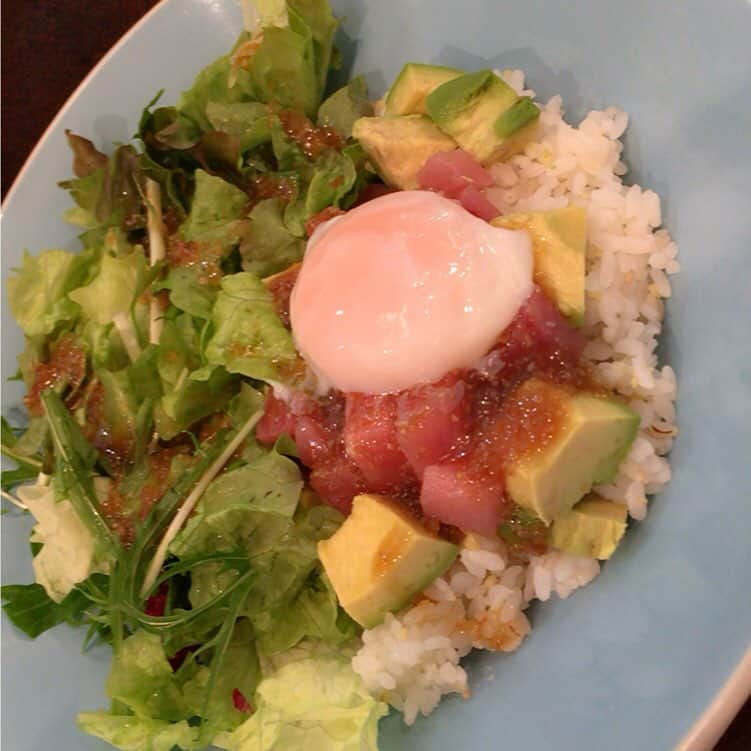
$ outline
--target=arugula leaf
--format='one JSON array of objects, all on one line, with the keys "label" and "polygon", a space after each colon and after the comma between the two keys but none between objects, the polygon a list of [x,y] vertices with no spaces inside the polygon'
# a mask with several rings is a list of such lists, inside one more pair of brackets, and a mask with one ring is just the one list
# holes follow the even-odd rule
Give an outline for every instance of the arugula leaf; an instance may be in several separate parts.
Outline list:
[{"label": "arugula leaf", "polygon": [[44,391],[41,398],[46,417],[49,423],[57,460],[57,475],[61,496],[69,500],[78,518],[88,529],[94,539],[97,552],[103,557],[117,557],[119,545],[102,516],[90,472],[96,457],[95,451],[86,441],[77,425],[58,395],[52,391]]},{"label": "arugula leaf", "polygon": [[[1,474],[1,484],[3,490],[8,490],[28,480],[34,479],[42,470],[43,464],[41,459],[34,456],[41,441],[46,434],[46,423],[42,417],[31,421],[29,428],[19,440],[24,442],[24,437],[32,434],[24,443],[20,443],[14,431],[3,416],[2,421],[2,443],[0,447],[2,455],[12,460],[19,466],[12,470],[3,470]],[[35,434],[39,434],[39,442]]]},{"label": "arugula leaf", "polygon": [[9,491],[19,485],[34,479],[38,476],[40,470],[34,467],[22,466],[12,470],[3,470],[0,473],[0,484],[2,490]]},{"label": "arugula leaf", "polygon": [[246,272],[242,272],[222,278],[220,292],[212,314],[214,333],[206,348],[206,357],[209,363],[223,366],[231,373],[237,373],[260,380],[285,380],[295,371],[297,364],[297,354],[290,334],[279,318],[268,290],[258,277]]},{"label": "arugula leaf", "polygon": [[5,585],[0,588],[0,596],[3,601],[3,609],[13,624],[31,638],[35,638],[46,631],[61,623],[66,622],[76,625],[80,624],[84,613],[90,604],[90,599],[76,587],[59,602],[53,601],[39,583],[24,585]]}]

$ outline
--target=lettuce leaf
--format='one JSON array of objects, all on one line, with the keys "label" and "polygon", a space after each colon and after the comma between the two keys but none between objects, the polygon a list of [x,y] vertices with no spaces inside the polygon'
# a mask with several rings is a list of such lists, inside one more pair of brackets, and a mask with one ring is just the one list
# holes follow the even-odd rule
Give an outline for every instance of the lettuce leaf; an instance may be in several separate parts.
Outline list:
[{"label": "lettuce leaf", "polygon": [[316,165],[316,170],[310,183],[306,197],[306,213],[308,217],[312,216],[329,206],[339,206],[343,198],[353,187],[357,177],[357,172],[354,164],[347,154],[331,151],[321,158]]},{"label": "lettuce leaf", "polygon": [[250,273],[242,272],[222,278],[220,293],[214,307],[212,317],[214,333],[206,347],[205,355],[209,364],[224,366],[228,372],[241,374],[259,380],[284,380],[296,369],[297,355],[290,333],[283,325],[275,309],[270,293],[258,277]]},{"label": "lettuce leaf", "polygon": [[97,552],[97,546],[93,536],[87,527],[79,518],[69,500],[65,499],[56,500],[55,492],[52,486],[33,485],[20,487],[17,492],[19,498],[34,516],[37,522],[32,531],[31,541],[43,546],[32,562],[37,583],[43,587],[50,599],[57,603],[62,603],[78,583],[82,582],[95,572],[108,573],[112,560]]},{"label": "lettuce leaf", "polygon": [[367,85],[362,77],[358,76],[344,86],[333,93],[322,103],[318,111],[317,121],[320,126],[330,127],[334,129],[346,138],[350,138],[352,134],[352,127],[355,121],[361,117],[373,114],[373,108],[367,96]]},{"label": "lettuce leaf", "polygon": [[241,190],[227,181],[199,169],[195,173],[195,193],[188,218],[180,227],[180,234],[185,240],[205,243],[218,244],[225,247],[237,242],[242,234],[242,224],[238,222],[247,212],[248,196]]},{"label": "lettuce leaf", "polygon": [[268,276],[284,269],[303,258],[305,242],[301,235],[296,235],[289,229],[285,220],[285,202],[278,198],[261,200],[254,208],[250,215],[250,224],[247,236],[240,249],[243,259],[243,269],[263,277]]},{"label": "lettuce leaf", "polygon": [[325,89],[328,72],[332,57],[333,39],[338,23],[332,13],[329,0],[288,0],[288,10],[291,28],[296,29],[299,33],[303,33],[303,29],[310,34],[313,44],[316,75],[318,86],[318,93],[319,101]]},{"label": "lettuce leaf", "polygon": [[290,29],[271,26],[264,29],[262,41],[250,60],[250,74],[255,98],[267,103],[275,102],[284,108],[299,110],[311,117],[315,116],[320,100],[320,88],[312,38],[308,35],[304,36]]},{"label": "lettuce leaf", "polygon": [[108,697],[127,706],[130,710],[139,715],[167,721],[178,721],[188,716],[188,708],[181,688],[164,653],[161,639],[158,635],[139,630],[124,641],[119,652],[115,654],[106,684],[106,690]]},{"label": "lettuce leaf", "polygon": [[333,657],[305,659],[288,664],[260,683],[254,698],[255,713],[232,733],[220,733],[214,740],[214,744],[228,751],[297,751],[304,748],[319,751],[377,751],[377,722],[388,713],[388,707],[370,696],[346,659]]},{"label": "lettuce leaf", "polygon": [[68,297],[82,308],[86,316],[100,326],[108,325],[117,314],[128,313],[136,298],[145,288],[149,280],[145,255],[140,247],[135,247],[131,253],[118,257],[105,253],[102,258],[98,274],[91,282],[70,292]]},{"label": "lettuce leaf", "polygon": [[204,728],[204,734],[210,737],[222,730],[231,730],[239,726],[248,716],[236,708],[233,699],[233,693],[236,689],[248,700],[252,699],[255,690],[261,678],[261,672],[255,645],[253,631],[247,620],[240,620],[235,626],[231,640],[228,646],[209,699],[208,707],[204,707],[206,690],[209,678],[209,667],[200,666],[193,677],[184,683],[183,692],[191,713],[196,716],[206,715],[208,728]]},{"label": "lettuce leaf", "polygon": [[25,251],[23,255],[20,268],[8,280],[8,302],[13,315],[26,336],[41,336],[51,334],[58,325],[75,320],[80,312],[79,306],[67,298],[67,293],[84,282],[96,260],[91,252],[78,255],[57,249],[48,249],[34,256]]},{"label": "lettuce leaf", "polygon": [[211,125],[215,130],[238,138],[241,151],[245,152],[269,141],[271,137],[268,108],[260,102],[234,102],[230,103],[211,101],[206,104],[206,115]]},{"label": "lettuce leaf", "polygon": [[204,376],[200,381],[193,377],[199,371],[194,371],[192,375],[182,379],[182,384],[167,393],[163,396],[155,413],[157,430],[162,438],[169,439],[188,428],[196,421],[213,413],[224,409],[228,402],[235,394],[239,387],[238,379],[230,374],[223,367],[215,367],[202,374]]},{"label": "lettuce leaf", "polygon": [[154,286],[155,291],[164,290],[170,290],[170,301],[174,306],[196,318],[207,320],[211,317],[211,311],[217,295],[217,288],[203,282],[201,278],[203,271],[199,264],[191,266],[181,266],[170,269],[165,279]]},{"label": "lettuce leaf", "polygon": [[185,720],[174,723],[142,716],[114,714],[108,711],[80,712],[76,722],[82,731],[101,739],[122,751],[174,751],[179,748],[183,751],[198,751],[206,745],[201,741],[198,728],[192,727]]},{"label": "lettuce leaf", "polygon": [[207,114],[207,106],[209,102],[217,102],[228,104],[242,101],[248,99],[247,94],[241,86],[229,86],[229,80],[231,65],[229,55],[221,57],[206,67],[199,73],[190,89],[183,92],[177,106],[181,113],[195,122],[202,131],[210,131],[212,126]]},{"label": "lettuce leaf", "polygon": [[234,505],[252,504],[254,508],[264,511],[269,511],[291,519],[296,509],[303,483],[298,465],[286,457],[272,451],[262,455],[250,463],[239,468],[225,472],[212,482],[206,490],[198,507],[201,512],[211,509],[211,513],[218,513]]},{"label": "lettuce leaf", "polygon": [[293,647],[305,638],[319,639],[328,644],[335,645],[347,642],[357,634],[359,627],[339,608],[337,597],[325,573],[316,571],[295,597],[274,610],[257,613],[253,619],[253,624],[257,637],[259,651],[265,655],[271,656],[280,654]]}]

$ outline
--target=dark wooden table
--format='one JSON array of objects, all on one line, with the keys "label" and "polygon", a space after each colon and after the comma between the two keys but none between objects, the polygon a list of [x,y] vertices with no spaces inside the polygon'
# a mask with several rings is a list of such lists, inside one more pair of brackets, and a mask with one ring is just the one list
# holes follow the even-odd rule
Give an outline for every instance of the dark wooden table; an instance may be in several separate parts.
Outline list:
[{"label": "dark wooden table", "polygon": [[[99,0],[95,2],[79,0],[2,0],[2,193],[7,191],[34,145],[58,110],[86,74],[131,25],[155,4],[155,0]],[[746,705],[716,747],[715,751],[751,751],[751,700]]]}]

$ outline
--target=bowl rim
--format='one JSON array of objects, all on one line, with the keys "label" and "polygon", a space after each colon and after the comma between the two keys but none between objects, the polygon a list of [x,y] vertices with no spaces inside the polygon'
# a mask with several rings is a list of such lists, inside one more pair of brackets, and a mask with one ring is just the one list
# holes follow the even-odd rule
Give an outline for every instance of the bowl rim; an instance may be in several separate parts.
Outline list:
[{"label": "bowl rim", "polygon": [[[747,700],[751,697],[751,644],[717,692],[672,751],[711,751]],[[18,186],[23,180],[27,171],[40,151],[76,100],[102,68],[106,67],[121,47],[144,26],[172,0],[158,0],[158,2],[127,30],[90,70],[69,96],[45,129],[26,159],[0,204],[0,217],[10,204]]]}]

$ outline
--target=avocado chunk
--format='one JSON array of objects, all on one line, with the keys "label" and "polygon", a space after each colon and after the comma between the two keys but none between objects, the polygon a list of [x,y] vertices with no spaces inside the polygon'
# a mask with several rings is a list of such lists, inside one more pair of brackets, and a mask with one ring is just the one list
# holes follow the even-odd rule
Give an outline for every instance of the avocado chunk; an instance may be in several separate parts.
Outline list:
[{"label": "avocado chunk", "polygon": [[539,110],[530,99],[526,102],[518,97],[515,91],[491,70],[482,70],[475,73],[465,74],[444,83],[429,94],[426,100],[427,112],[440,129],[456,140],[462,148],[484,164],[509,156],[522,149],[532,135],[539,116]]},{"label": "avocado chunk", "polygon": [[514,230],[526,229],[532,241],[534,260],[534,281],[553,302],[573,326],[580,326],[584,323],[587,229],[586,210],[580,207],[570,207],[543,212],[517,213],[497,217],[491,221],[491,225]]},{"label": "avocado chunk", "polygon": [[319,557],[344,610],[363,627],[370,628],[382,622],[387,613],[401,609],[417,594],[445,572],[457,556],[458,550],[456,545],[432,535],[388,497],[371,494],[355,496],[351,514],[333,536],[317,544]]},{"label": "avocado chunk", "polygon": [[409,62],[405,64],[389,91],[385,101],[385,114],[392,115],[427,114],[425,101],[427,96],[440,85],[461,75],[463,72],[454,68]]},{"label": "avocado chunk", "polygon": [[627,526],[627,508],[625,504],[605,500],[591,493],[572,508],[570,512],[557,518],[552,525],[552,546],[575,555],[597,558],[603,560],[610,558],[624,534]]},{"label": "avocado chunk", "polygon": [[439,152],[451,151],[457,148],[457,144],[448,136],[441,132],[427,117],[420,115],[403,116],[366,117],[356,120],[353,129],[353,136],[358,139],[380,175],[387,184],[405,190],[419,189],[417,174],[430,157]]},{"label": "avocado chunk", "polygon": [[562,386],[533,378],[524,382],[509,398],[527,401],[531,404],[554,404],[560,417],[550,440],[528,452],[506,466],[506,490],[513,501],[533,512],[547,524],[569,511],[594,485],[608,482],[613,479],[637,434],[640,423],[639,415],[615,398],[585,391],[574,391]]}]

